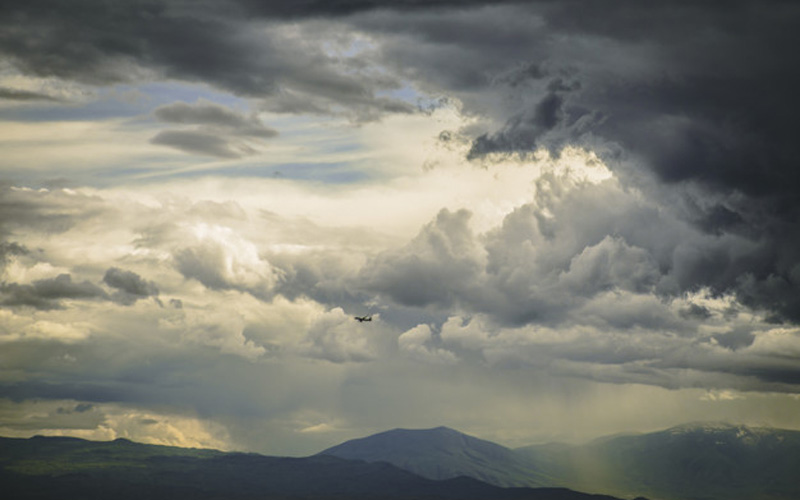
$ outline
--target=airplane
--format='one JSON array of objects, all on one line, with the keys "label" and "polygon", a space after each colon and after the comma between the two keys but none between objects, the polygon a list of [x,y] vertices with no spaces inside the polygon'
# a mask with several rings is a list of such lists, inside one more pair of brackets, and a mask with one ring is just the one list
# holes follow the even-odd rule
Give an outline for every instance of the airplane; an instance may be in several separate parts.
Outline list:
[{"label": "airplane", "polygon": [[355,316],[354,319],[361,323],[366,322],[364,321],[368,322],[372,321],[372,315],[368,315],[370,316]]}]

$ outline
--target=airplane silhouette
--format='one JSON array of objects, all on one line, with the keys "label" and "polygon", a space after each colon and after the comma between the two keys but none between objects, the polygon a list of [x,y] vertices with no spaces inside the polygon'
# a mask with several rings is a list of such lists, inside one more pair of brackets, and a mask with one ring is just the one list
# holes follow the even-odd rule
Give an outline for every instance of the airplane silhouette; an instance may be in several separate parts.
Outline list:
[{"label": "airplane silhouette", "polygon": [[354,319],[361,323],[365,322],[365,321],[369,322],[372,321],[372,315],[368,315],[370,316],[355,316]]}]

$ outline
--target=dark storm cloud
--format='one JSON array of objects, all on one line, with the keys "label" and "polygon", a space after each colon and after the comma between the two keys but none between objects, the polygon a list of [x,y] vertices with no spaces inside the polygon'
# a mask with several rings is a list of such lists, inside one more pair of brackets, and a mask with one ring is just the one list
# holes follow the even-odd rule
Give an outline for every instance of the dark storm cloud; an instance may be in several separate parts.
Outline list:
[{"label": "dark storm cloud", "polygon": [[[728,279],[744,290],[759,283],[752,277],[748,284],[743,278],[765,250],[764,244],[733,234],[708,234],[651,199],[645,199],[613,178],[596,184],[556,172],[543,174],[537,181],[534,199],[510,212],[499,226],[479,236],[469,230],[469,212],[443,212],[406,246],[377,255],[361,271],[353,289],[360,287],[404,306],[446,309],[456,307],[471,313],[484,313],[502,325],[569,325],[576,322],[620,330],[637,328],[683,330],[688,322],[711,320],[711,313],[699,305],[685,304],[679,312],[666,309],[663,304]],[[781,281],[774,281],[775,297],[785,289]]]},{"label": "dark storm cloud", "polygon": [[[293,17],[340,16],[378,9],[388,9],[402,11],[407,11],[423,9],[455,7],[462,8],[486,4],[488,0],[331,0],[308,0],[297,2],[293,2],[246,0],[235,0],[235,3],[243,7],[249,12],[279,16]],[[494,3],[503,3],[501,0]]]},{"label": "dark storm cloud", "polygon": [[488,154],[527,154],[543,147],[557,155],[565,145],[584,146],[597,152],[627,185],[643,191],[703,231],[721,237],[745,237],[752,245],[745,256],[734,257],[714,244],[681,256],[681,267],[671,271],[678,278],[675,294],[706,285],[718,293],[733,292],[750,307],[772,310],[776,320],[800,321],[800,170],[796,165],[796,117],[800,108],[800,74],[793,49],[800,43],[800,33],[794,28],[800,20],[800,8],[795,3],[742,1],[725,4],[672,1],[649,6],[632,0],[613,3],[544,1],[456,10],[410,11],[403,16],[379,11],[357,15],[352,22],[364,29],[390,38],[380,51],[384,62],[425,88],[447,88],[462,100],[466,112],[489,120],[495,124],[463,131],[473,137],[469,157],[481,161]]},{"label": "dark storm cloud", "polygon": [[69,274],[61,274],[54,278],[33,281],[32,284],[4,283],[0,286],[0,304],[7,306],[27,306],[42,310],[58,309],[62,307],[60,301],[62,299],[107,299],[108,295],[103,289],[88,281],[74,282]]},{"label": "dark storm cloud", "polygon": [[551,90],[530,109],[526,109],[509,119],[500,131],[483,134],[474,140],[466,158],[471,160],[483,157],[492,153],[503,153],[530,152],[542,147],[558,153],[563,146],[569,145],[571,140],[578,137],[602,119],[601,115],[578,108],[569,109],[565,107],[565,99],[561,92],[571,90],[563,86],[563,81],[555,80],[557,91]]},{"label": "dark storm cloud", "polygon": [[86,0],[68,4],[56,1],[30,2],[5,2],[0,11],[0,54],[26,75],[53,77],[94,85],[105,85],[165,78],[207,83],[242,96],[275,99],[266,106],[280,110],[286,93],[308,99],[327,112],[342,108],[356,119],[367,119],[387,112],[414,111],[406,102],[375,95],[377,91],[399,88],[401,83],[392,77],[361,69],[352,61],[328,54],[315,40],[320,30],[312,29],[299,33],[277,26],[281,10],[280,3],[265,3],[257,14],[230,1],[205,2],[157,1],[108,3],[98,0]]},{"label": "dark storm cloud", "polygon": [[117,291],[111,295],[111,299],[124,305],[129,305],[134,304],[137,300],[153,296],[157,298],[159,291],[154,282],[145,280],[140,276],[134,272],[112,267],[107,270],[103,278],[103,282]]}]

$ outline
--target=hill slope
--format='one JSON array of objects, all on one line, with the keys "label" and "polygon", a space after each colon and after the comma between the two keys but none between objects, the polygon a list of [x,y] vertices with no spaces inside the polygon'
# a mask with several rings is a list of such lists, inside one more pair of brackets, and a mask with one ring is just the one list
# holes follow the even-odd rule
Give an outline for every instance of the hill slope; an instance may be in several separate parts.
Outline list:
[{"label": "hill slope", "polygon": [[553,484],[552,478],[542,477],[533,470],[525,459],[513,451],[497,444],[469,436],[445,427],[439,427],[434,429],[420,430],[397,429],[346,442],[322,451],[319,455],[330,455],[348,459],[357,459],[369,462],[387,462],[427,478],[440,480],[463,476],[471,477],[499,486],[526,486],[539,487]]},{"label": "hill slope", "polygon": [[615,500],[610,497],[586,495],[563,489],[502,489],[469,478],[435,481],[424,478],[385,463],[372,464],[329,456],[317,456],[305,458],[284,458],[238,453],[226,453],[210,450],[194,450],[139,444],[124,440],[95,442],[72,438],[52,438],[36,437],[29,439],[0,438],[0,481],[4,497],[22,500],[51,500],[68,498],[134,500],[219,499],[236,500],[305,499],[310,500],[347,499],[364,500],[380,499],[411,500],[417,499],[466,500]]},{"label": "hill slope", "polygon": [[398,429],[343,443],[320,453],[370,462],[386,462],[429,478],[450,478],[464,475],[497,485],[517,485],[559,487],[631,498],[642,495],[665,500],[793,500],[800,498],[800,432],[722,424],[692,424],[647,434],[608,437],[580,446],[559,444],[537,445],[513,450],[442,427],[428,430],[410,430]]},{"label": "hill slope", "polygon": [[728,500],[786,500],[800,498],[800,432],[722,424],[694,424],[675,427],[659,432],[602,439],[583,446],[532,446],[515,450],[530,461],[531,466],[560,479],[554,484],[623,496],[638,494],[669,500],[709,499]]}]

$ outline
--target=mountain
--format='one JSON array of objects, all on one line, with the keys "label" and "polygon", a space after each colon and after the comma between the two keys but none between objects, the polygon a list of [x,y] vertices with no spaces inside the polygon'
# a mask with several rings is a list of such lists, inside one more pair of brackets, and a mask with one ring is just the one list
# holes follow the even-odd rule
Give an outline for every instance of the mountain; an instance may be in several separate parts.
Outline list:
[{"label": "mountain", "polygon": [[[654,500],[795,500],[800,498],[800,432],[724,424],[691,424],[652,433],[607,437],[579,446],[560,444],[535,445],[513,450],[445,428],[422,430],[394,430],[347,442],[307,458],[288,458],[139,444],[124,440],[95,442],[72,438],[0,439],[0,485],[4,497],[25,500],[52,500],[66,498],[132,500],[137,499],[250,500],[300,499],[313,500],[353,499],[528,500],[609,500],[613,497],[582,494],[576,490],[628,498],[645,496]],[[549,488],[500,487],[496,484],[536,484]]]},{"label": "mountain", "polygon": [[564,489],[500,488],[466,477],[435,482],[386,463],[369,463],[323,455],[304,458],[288,458],[140,444],[125,440],[94,442],[75,438],[35,437],[28,439],[0,438],[0,483],[4,497],[19,500],[94,499],[137,500],[223,500],[343,500],[413,500],[417,499],[436,500],[616,500],[611,497],[578,493]]},{"label": "mountain", "polygon": [[800,432],[737,425],[700,423],[680,426],[654,433],[604,438],[582,446],[532,446],[514,450],[527,458],[532,467],[559,479],[555,484],[579,490],[584,489],[622,496],[640,495],[667,500],[787,500],[800,498]]},{"label": "mountain", "polygon": [[424,477],[438,480],[466,476],[502,487],[517,486],[542,487],[554,484],[552,478],[544,477],[531,469],[527,461],[517,453],[500,445],[463,434],[447,427],[440,427],[432,429],[422,430],[396,429],[359,439],[355,439],[324,450],[319,454],[374,462],[387,462]]},{"label": "mountain", "polygon": [[800,432],[722,424],[701,423],[680,426],[654,433],[605,437],[584,445],[549,444],[531,446],[513,450],[442,427],[424,430],[398,429],[347,442],[325,450],[320,454],[374,462],[387,462],[429,478],[449,478],[461,475],[479,479],[495,485],[516,485],[560,487],[630,498],[642,495],[661,500],[795,500],[800,498]]}]

